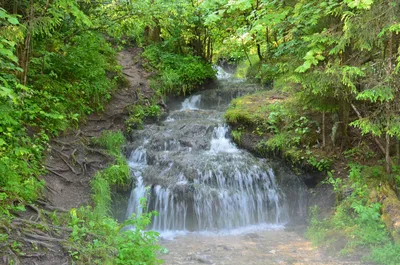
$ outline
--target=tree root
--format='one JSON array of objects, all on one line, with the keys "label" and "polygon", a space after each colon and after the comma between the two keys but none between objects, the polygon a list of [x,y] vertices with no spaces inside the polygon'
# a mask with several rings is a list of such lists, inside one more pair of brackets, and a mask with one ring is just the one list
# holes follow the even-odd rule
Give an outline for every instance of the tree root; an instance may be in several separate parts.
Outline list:
[{"label": "tree root", "polygon": [[74,183],[68,179],[55,171],[48,168],[46,168],[46,170],[59,177],[68,183]]},{"label": "tree root", "polygon": [[66,242],[66,240],[53,237],[39,235],[26,232],[23,232],[24,235],[32,239],[37,240],[43,241],[56,242]]},{"label": "tree root", "polygon": [[74,169],[72,165],[69,164],[67,160],[60,155],[59,154],[60,159],[64,162],[73,173],[77,175],[81,174],[83,172],[78,172]]},{"label": "tree root", "polygon": [[24,224],[28,224],[36,226],[50,227],[51,228],[61,230],[67,232],[72,232],[72,229],[67,227],[58,226],[50,224],[49,224],[42,222],[37,222],[25,219],[19,218],[14,218],[13,221],[15,223]]},{"label": "tree root", "polygon": [[97,149],[88,147],[83,147],[90,152],[95,153],[97,153],[106,157],[111,157],[108,153],[101,149]]},{"label": "tree root", "polygon": [[24,241],[28,243],[34,244],[35,245],[39,245],[46,248],[51,251],[54,252],[56,252],[53,248],[54,245],[40,241],[30,239],[26,238],[23,238]]},{"label": "tree root", "polygon": [[60,207],[53,206],[43,201],[39,200],[36,202],[38,203],[44,208],[50,211],[51,211],[68,212],[70,212],[64,208]]},{"label": "tree root", "polygon": [[31,204],[27,205],[27,207],[31,208],[33,210],[37,213],[37,217],[35,221],[36,221],[36,222],[42,218],[41,211],[35,206]]},{"label": "tree root", "polygon": [[18,265],[20,264],[20,262],[17,255],[10,249],[12,248],[7,248],[8,253],[12,256],[13,260],[13,264]]}]

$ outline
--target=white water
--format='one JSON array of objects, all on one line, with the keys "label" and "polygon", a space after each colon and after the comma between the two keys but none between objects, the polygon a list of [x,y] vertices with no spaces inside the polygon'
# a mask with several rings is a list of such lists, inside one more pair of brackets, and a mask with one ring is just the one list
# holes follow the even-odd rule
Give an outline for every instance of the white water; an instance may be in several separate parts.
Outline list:
[{"label": "white water", "polygon": [[[137,182],[131,193],[127,210],[127,218],[134,213],[141,214],[143,210],[140,202],[141,198],[147,198],[147,211],[157,211],[158,215],[154,217],[151,228],[160,232],[163,237],[172,238],[176,235],[183,235],[189,233],[194,233],[216,235],[237,234],[268,229],[280,229],[289,219],[289,211],[284,194],[278,186],[274,170],[262,161],[254,157],[245,151],[239,150],[229,137],[229,127],[223,125],[222,112],[204,109],[200,112],[188,110],[198,110],[203,97],[199,94],[189,97],[183,101],[179,110],[171,111],[170,115],[162,125],[154,125],[146,127],[144,131],[137,133],[135,143],[139,147],[132,151],[129,161],[133,177]],[[223,69],[218,69],[221,73],[217,76],[229,83],[230,74],[222,73]]]},{"label": "white water", "polygon": [[224,126],[219,126],[215,128],[214,127],[213,137],[211,141],[211,147],[210,152],[215,153],[219,153],[223,152],[228,153],[237,153],[240,151],[239,150],[230,139],[229,140],[226,136],[228,133],[229,129],[226,125]]},{"label": "white water", "polygon": [[189,97],[182,102],[182,106],[181,111],[190,110],[198,110],[201,100],[201,95],[194,95]]}]

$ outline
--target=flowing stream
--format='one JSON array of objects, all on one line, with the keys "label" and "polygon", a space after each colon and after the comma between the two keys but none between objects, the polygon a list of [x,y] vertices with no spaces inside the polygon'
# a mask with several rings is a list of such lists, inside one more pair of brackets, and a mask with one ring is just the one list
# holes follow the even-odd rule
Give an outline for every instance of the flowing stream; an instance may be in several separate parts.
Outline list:
[{"label": "flowing stream", "polygon": [[145,125],[145,129],[132,134],[132,149],[129,161],[133,177],[136,183],[130,195],[126,217],[143,212],[140,198],[147,197],[147,211],[156,210],[159,214],[153,220],[151,229],[159,231],[161,235],[193,232],[232,233],[257,229],[274,229],[283,227],[286,223],[305,218],[305,186],[297,177],[280,163],[269,159],[259,159],[244,150],[240,150],[231,140],[230,129],[224,121],[223,114],[232,98],[262,89],[261,87],[235,78],[218,67],[218,80],[214,82],[212,89],[208,89],[181,100],[169,101],[170,112],[165,120],[156,124]]}]

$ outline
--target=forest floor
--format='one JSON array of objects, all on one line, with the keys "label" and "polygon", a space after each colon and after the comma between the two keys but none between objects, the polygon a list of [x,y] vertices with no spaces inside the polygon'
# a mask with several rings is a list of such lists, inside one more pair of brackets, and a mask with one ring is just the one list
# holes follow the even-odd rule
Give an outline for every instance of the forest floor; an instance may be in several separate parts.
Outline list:
[{"label": "forest floor", "polygon": [[15,260],[19,261],[15,264],[44,265],[51,265],[72,264],[68,250],[65,248],[71,229],[54,225],[51,217],[52,211],[66,212],[72,208],[91,204],[90,195],[91,197],[90,181],[96,172],[107,167],[114,160],[106,151],[93,144],[92,137],[99,137],[105,130],[120,130],[124,131],[125,127],[124,123],[129,114],[128,107],[136,103],[139,97],[150,98],[153,93],[148,84],[149,73],[142,68],[141,49],[137,48],[130,48],[120,52],[118,56],[118,62],[123,67],[122,71],[127,80],[126,85],[114,91],[110,100],[102,112],[90,114],[77,128],[72,128],[60,136],[51,140],[44,164],[48,172],[43,178],[46,184],[43,197],[34,205],[29,205],[26,212],[18,213],[12,224],[12,228],[8,236],[17,242],[26,242],[15,250],[10,248],[8,253],[0,260],[0,264],[10,264],[10,256]]}]

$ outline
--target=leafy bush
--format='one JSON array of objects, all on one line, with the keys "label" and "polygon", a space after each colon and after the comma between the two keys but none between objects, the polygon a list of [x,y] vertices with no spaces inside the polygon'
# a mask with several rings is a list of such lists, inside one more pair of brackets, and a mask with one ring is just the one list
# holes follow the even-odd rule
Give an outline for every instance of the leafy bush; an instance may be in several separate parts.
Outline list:
[{"label": "leafy bush", "polygon": [[158,73],[155,84],[155,88],[159,90],[164,94],[184,95],[189,94],[199,85],[203,84],[205,80],[215,78],[215,71],[210,64],[203,61],[198,57],[191,55],[184,55],[172,53],[169,52],[157,45],[149,45],[144,51],[143,55],[148,61],[148,66],[157,71]]},{"label": "leafy bush", "polygon": [[[387,246],[391,239],[381,218],[381,204],[370,200],[370,189],[368,182],[372,181],[367,179],[372,177],[369,167],[351,163],[350,168],[349,179],[345,182],[334,179],[332,173],[327,181],[334,184],[335,191],[339,194],[338,198],[342,198],[335,210],[334,214],[329,218],[321,220],[316,213],[315,209],[311,209],[310,224],[307,235],[314,243],[331,246],[335,242],[341,242],[341,244],[336,246],[336,250],[345,255],[353,253],[361,248],[371,251],[370,255],[363,258],[378,260],[388,260],[392,258],[392,246]],[[378,246],[385,246],[386,253],[381,251],[378,255],[374,249]]]}]

